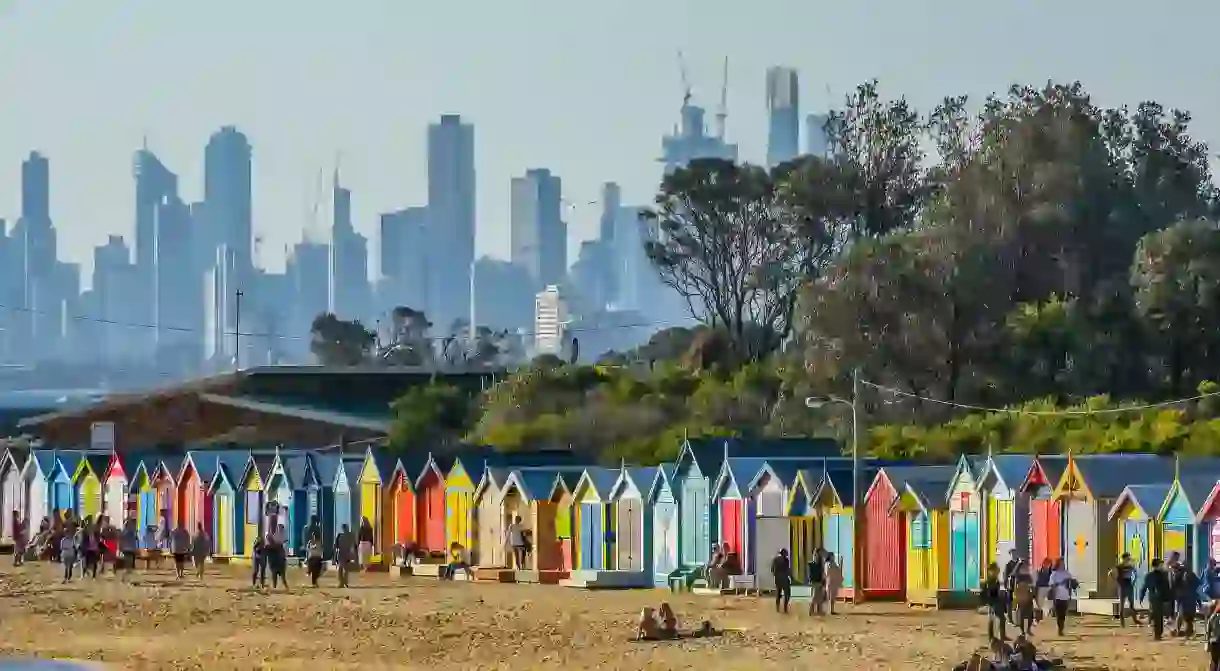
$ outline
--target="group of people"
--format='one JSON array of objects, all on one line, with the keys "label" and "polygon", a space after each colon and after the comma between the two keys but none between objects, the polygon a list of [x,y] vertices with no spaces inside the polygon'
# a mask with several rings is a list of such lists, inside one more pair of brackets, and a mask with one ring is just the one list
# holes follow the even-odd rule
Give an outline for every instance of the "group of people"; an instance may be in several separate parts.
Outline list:
[{"label": "group of people", "polygon": [[[122,579],[127,580],[134,568],[141,545],[137,522],[133,519],[124,520],[121,527],[115,526],[107,515],[77,518],[71,511],[41,520],[38,532],[30,538],[28,525],[19,512],[13,511],[14,566],[20,566],[28,560],[40,558],[63,564],[63,584],[71,582],[79,565],[82,577],[98,578],[99,570],[110,564],[117,576],[122,569]],[[211,539],[201,523],[192,535],[180,521],[175,528],[150,526],[145,529],[143,548],[159,553],[166,549],[174,558],[176,579],[184,579],[187,563],[193,561],[198,579],[203,577],[206,560],[212,553]]]},{"label": "group of people", "polygon": [[[822,615],[828,607],[830,615],[835,614],[834,606],[843,580],[842,570],[833,553],[817,547],[807,564],[805,579],[811,590],[808,615]],[[777,612],[788,613],[794,581],[792,562],[787,549],[781,549],[772,560],[770,569],[776,587],[775,606]]]},{"label": "group of people", "polygon": [[1002,570],[995,561],[989,565],[979,594],[988,616],[988,639],[1007,641],[1007,625],[1017,626],[1022,637],[1032,636],[1035,625],[1041,622],[1048,612],[1053,613],[1058,634],[1064,636],[1067,616],[1073,595],[1080,586],[1061,559],[1044,559],[1038,569],[1034,570],[1014,549]]}]

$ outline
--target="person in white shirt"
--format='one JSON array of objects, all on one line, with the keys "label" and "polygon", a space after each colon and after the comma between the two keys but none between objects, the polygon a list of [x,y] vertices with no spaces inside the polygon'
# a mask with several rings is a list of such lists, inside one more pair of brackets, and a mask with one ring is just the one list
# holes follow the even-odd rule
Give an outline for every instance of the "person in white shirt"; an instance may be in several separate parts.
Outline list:
[{"label": "person in white shirt", "polygon": [[1056,560],[1050,578],[1050,588],[1058,634],[1060,636],[1064,635],[1066,615],[1072,594],[1076,586],[1076,581],[1067,569],[1062,558]]},{"label": "person in white shirt", "polygon": [[524,532],[521,516],[515,516],[512,523],[509,524],[506,531],[506,542],[512,552],[513,564],[510,568],[514,568],[518,570],[525,570],[526,548]]}]

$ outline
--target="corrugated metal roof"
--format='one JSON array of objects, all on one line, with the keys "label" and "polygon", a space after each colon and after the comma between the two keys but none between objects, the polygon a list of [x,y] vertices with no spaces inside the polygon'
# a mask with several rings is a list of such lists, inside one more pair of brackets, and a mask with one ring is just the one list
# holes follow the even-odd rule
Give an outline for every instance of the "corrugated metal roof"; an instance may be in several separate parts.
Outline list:
[{"label": "corrugated metal roof", "polygon": [[1152,484],[1171,482],[1174,476],[1175,468],[1173,461],[1156,455],[1140,454],[1105,454],[1074,457],[1073,461],[1085,484],[1095,498],[1114,498],[1120,495],[1127,485]]}]

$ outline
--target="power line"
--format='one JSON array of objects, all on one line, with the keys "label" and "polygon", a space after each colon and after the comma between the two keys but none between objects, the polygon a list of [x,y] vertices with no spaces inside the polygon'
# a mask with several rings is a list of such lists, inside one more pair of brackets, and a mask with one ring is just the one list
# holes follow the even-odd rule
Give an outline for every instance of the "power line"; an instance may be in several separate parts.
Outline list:
[{"label": "power line", "polygon": [[966,410],[1019,415],[1048,416],[1081,416],[1142,411],[1166,407],[1195,401],[1220,395],[1220,391],[1206,393],[1186,398],[1135,406],[1089,410],[1071,410],[1043,411],[1006,408],[996,408],[959,403],[921,396],[913,393],[863,380],[859,383],[887,393],[917,400]]}]

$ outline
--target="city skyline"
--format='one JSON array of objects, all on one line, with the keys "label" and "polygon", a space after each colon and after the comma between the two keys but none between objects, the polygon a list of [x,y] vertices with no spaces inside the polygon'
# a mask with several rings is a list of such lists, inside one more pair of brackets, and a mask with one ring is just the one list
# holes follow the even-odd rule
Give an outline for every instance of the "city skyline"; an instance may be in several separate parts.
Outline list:
[{"label": "city skyline", "polygon": [[[909,3],[878,16],[864,7],[835,7],[776,1],[751,9],[716,2],[651,5],[627,0],[593,15],[564,3],[537,1],[526,7],[481,3],[476,7],[411,7],[372,1],[338,11],[320,3],[296,2],[287,25],[283,4],[216,1],[196,8],[135,1],[91,4],[17,1],[0,5],[0,89],[8,101],[0,116],[0,215],[13,223],[19,213],[19,169],[31,149],[51,159],[51,211],[65,259],[90,269],[92,249],[115,233],[134,243],[131,159],[144,137],[162,162],[178,175],[183,201],[202,200],[202,146],[215,129],[234,124],[253,144],[254,228],[264,240],[260,263],[272,270],[283,268],[282,249],[300,240],[320,170],[329,175],[337,155],[353,199],[353,227],[371,241],[377,237],[378,215],[426,203],[426,127],[445,113],[457,113],[477,128],[477,253],[508,258],[511,178],[544,166],[564,181],[564,199],[583,206],[564,215],[571,229],[567,256],[574,260],[581,240],[595,237],[600,209],[591,205],[606,180],[623,185],[623,203],[648,204],[660,175],[658,137],[675,123],[682,93],[675,51],[684,49],[697,104],[713,111],[718,101],[722,58],[729,57],[728,139],[741,147],[743,160],[764,162],[767,130],[763,72],[772,64],[793,67],[801,75],[801,115],[822,110],[860,81],[877,75],[886,95],[905,95],[924,110],[946,94],[968,93],[977,99],[1010,83],[1081,78],[1102,104],[1134,104],[1149,97],[1194,112],[1200,139],[1220,139],[1220,93],[1211,87],[1203,40],[1180,40],[1182,58],[1172,67],[1098,48],[1099,40],[1117,45],[1152,38],[1138,14],[1088,0],[1068,8],[1043,2],[982,10],[965,2]],[[1195,2],[1193,25],[1209,25],[1220,9]],[[934,37],[947,29],[957,36],[939,45]],[[857,46],[864,34],[876,48]]]}]

